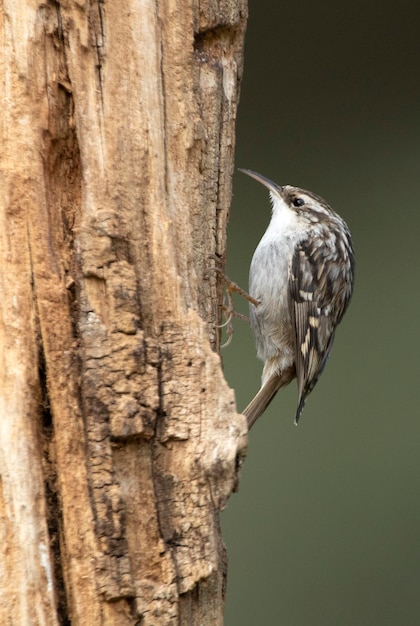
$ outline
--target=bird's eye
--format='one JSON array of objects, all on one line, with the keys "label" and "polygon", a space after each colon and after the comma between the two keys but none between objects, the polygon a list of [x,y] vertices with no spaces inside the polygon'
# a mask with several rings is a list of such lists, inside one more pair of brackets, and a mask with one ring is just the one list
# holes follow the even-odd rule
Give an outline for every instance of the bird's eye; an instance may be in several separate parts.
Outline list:
[{"label": "bird's eye", "polygon": [[300,197],[297,197],[293,199],[292,204],[296,207],[300,207],[304,205],[305,203],[304,199]]}]

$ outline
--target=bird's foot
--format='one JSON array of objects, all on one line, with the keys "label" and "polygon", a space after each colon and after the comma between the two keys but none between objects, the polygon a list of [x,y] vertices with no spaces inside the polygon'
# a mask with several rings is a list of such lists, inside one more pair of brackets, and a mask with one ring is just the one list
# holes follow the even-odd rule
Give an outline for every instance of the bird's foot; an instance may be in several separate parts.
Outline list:
[{"label": "bird's foot", "polygon": [[222,310],[226,321],[218,326],[220,328],[226,328],[227,340],[221,347],[226,347],[232,341],[234,329],[233,330],[232,320],[234,317],[240,319],[245,322],[249,323],[249,317],[236,311],[234,307],[232,296],[233,293],[237,293],[243,297],[249,302],[255,306],[259,306],[259,302],[251,296],[236,283],[228,278],[223,269],[223,261],[215,255],[211,257],[214,258],[216,262],[215,269],[221,277],[225,285],[225,294],[222,306]]}]

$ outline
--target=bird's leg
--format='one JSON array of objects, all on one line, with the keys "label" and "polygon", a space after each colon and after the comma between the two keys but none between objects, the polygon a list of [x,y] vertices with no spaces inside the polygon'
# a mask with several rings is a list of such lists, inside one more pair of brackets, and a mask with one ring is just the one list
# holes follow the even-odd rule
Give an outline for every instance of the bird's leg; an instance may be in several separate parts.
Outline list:
[{"label": "bird's leg", "polygon": [[224,301],[222,305],[222,310],[226,319],[224,323],[218,326],[220,328],[226,327],[227,341],[221,345],[221,348],[227,347],[232,340],[234,330],[232,322],[232,318],[235,317],[240,319],[245,322],[249,323],[249,318],[245,315],[234,310],[232,295],[233,290],[230,285],[235,285],[239,289],[240,289],[237,285],[228,279],[224,275],[224,279],[227,284],[225,290],[226,296]]},{"label": "bird's leg", "polygon": [[[224,273],[223,278],[226,285],[226,290],[229,294],[232,293],[237,293],[243,297],[249,302],[255,306],[259,306],[260,302],[251,296],[234,282],[229,279]],[[238,317],[245,318],[247,319],[246,316],[242,316],[238,313]]]},{"label": "bird's leg", "polygon": [[219,257],[211,255],[216,262],[216,270],[221,277],[225,285],[225,296],[222,308],[226,321],[217,327],[222,328],[226,327],[228,339],[221,347],[226,347],[232,340],[234,330],[232,323],[232,318],[235,317],[249,323],[249,318],[245,315],[236,311],[233,304],[232,293],[237,293],[243,297],[255,306],[259,306],[259,302],[253,298],[235,282],[229,279],[222,268],[223,262]]},{"label": "bird's leg", "polygon": [[[243,297],[249,302],[255,306],[259,306],[260,302],[251,296],[236,283],[227,276],[224,271],[224,259],[222,259],[216,255],[211,255],[211,257],[216,263],[215,268],[217,272],[221,277],[226,287],[226,291],[229,295],[232,293],[237,293]],[[247,320],[248,318],[235,312],[231,314],[240,318]],[[231,296],[230,301],[231,303]]]}]

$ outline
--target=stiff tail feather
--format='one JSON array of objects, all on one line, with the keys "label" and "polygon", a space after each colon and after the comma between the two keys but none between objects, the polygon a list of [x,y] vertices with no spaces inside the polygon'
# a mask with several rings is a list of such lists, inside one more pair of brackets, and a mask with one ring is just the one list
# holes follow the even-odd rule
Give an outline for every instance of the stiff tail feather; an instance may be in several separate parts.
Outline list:
[{"label": "stiff tail feather", "polygon": [[247,406],[242,413],[247,417],[248,431],[268,406],[280,388],[290,383],[295,376],[295,371],[294,367],[285,369],[281,374],[276,373],[271,375],[255,396]]}]

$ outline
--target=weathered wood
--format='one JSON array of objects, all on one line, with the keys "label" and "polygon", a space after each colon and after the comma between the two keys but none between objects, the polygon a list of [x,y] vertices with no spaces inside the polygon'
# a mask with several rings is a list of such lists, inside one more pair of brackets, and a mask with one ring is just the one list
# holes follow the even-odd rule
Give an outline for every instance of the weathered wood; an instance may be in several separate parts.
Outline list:
[{"label": "weathered wood", "polygon": [[234,127],[241,71],[246,1],[149,0],[139,3],[73,1],[47,2],[3,0],[0,6],[2,104],[0,114],[1,149],[0,209],[0,546],[0,623],[9,624],[144,624],[222,624],[225,558],[218,517],[237,479],[238,460],[244,453],[247,438],[244,418],[236,413],[233,394],[224,381],[218,354],[221,285],[215,270],[214,254],[223,259],[233,163]]}]

